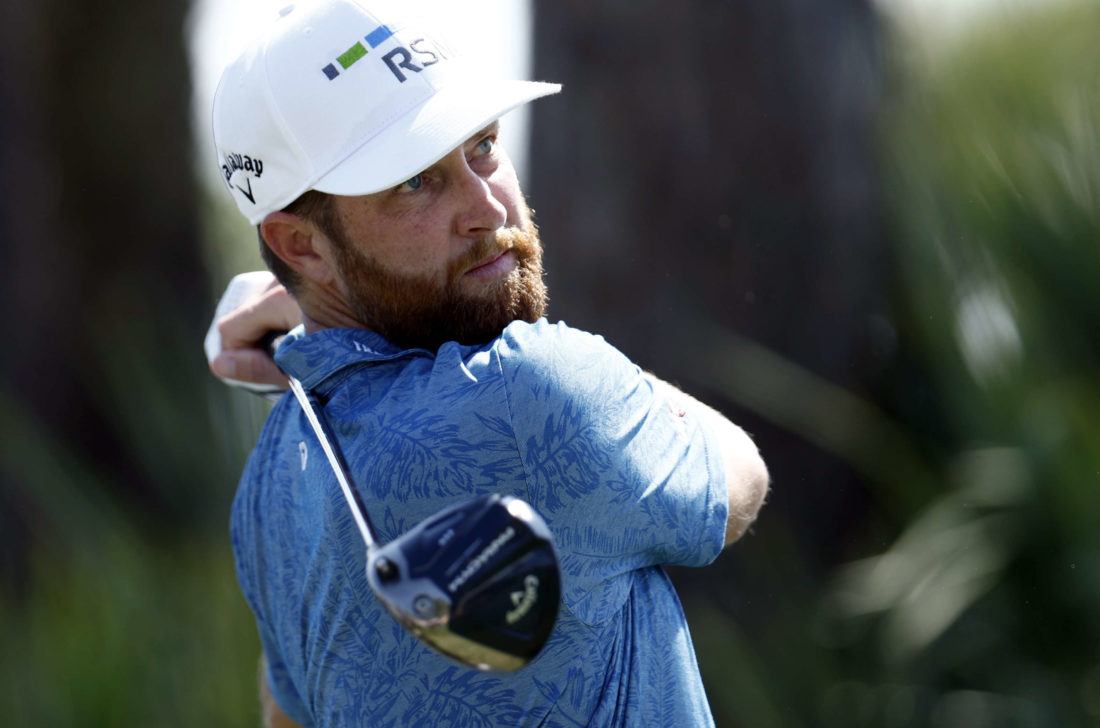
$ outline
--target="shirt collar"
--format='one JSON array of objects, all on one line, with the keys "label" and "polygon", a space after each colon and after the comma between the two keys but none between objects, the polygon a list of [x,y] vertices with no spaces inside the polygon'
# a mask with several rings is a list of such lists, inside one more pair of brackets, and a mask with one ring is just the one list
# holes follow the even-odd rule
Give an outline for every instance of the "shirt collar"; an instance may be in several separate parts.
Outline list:
[{"label": "shirt collar", "polygon": [[424,349],[402,349],[374,332],[362,329],[342,328],[329,328],[307,335],[301,324],[287,334],[275,355],[275,362],[291,376],[299,380],[306,390],[312,390],[341,369],[364,362],[385,361],[406,357],[432,356],[431,352]]}]

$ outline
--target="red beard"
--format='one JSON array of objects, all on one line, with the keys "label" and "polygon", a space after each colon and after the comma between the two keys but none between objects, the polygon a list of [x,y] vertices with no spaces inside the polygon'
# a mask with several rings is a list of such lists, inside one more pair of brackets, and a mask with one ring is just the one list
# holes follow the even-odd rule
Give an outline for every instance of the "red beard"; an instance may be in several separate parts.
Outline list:
[{"label": "red beard", "polygon": [[[464,345],[481,345],[497,337],[508,324],[517,320],[534,322],[544,315],[548,300],[542,267],[542,249],[537,229],[529,218],[524,227],[511,227],[496,231],[493,235],[477,239],[466,252],[449,265],[444,286],[427,277],[397,273],[379,264],[360,251],[341,234],[335,245],[341,275],[352,312],[362,325],[402,348],[424,348],[435,352],[444,342],[455,341]],[[516,267],[505,276],[486,285],[476,294],[464,293],[462,286],[464,273],[478,263],[510,249],[516,258]]]}]

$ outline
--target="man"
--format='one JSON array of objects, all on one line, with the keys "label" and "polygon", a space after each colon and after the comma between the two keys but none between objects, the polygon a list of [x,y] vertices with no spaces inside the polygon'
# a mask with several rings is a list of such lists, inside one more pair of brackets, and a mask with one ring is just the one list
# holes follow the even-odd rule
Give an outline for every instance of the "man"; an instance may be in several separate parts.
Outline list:
[{"label": "man", "polygon": [[[546,322],[540,239],[508,158],[498,142],[498,118],[512,108],[559,89],[551,84],[489,81],[377,3],[323,0],[286,10],[275,26],[226,70],[215,99],[214,130],[224,180],[244,215],[259,227],[265,260],[299,307],[303,325],[291,333],[275,359],[319,400],[381,539],[391,540],[436,511],[472,496],[494,492],[518,496],[533,505],[551,527],[561,558],[563,595],[558,624],[543,651],[530,665],[514,673],[480,673],[433,652],[398,626],[367,588],[363,544],[315,438],[293,397],[277,403],[244,472],[233,510],[232,531],[239,581],[256,618],[267,663],[261,681],[268,724],[329,726],[482,725],[704,726],[713,724],[682,610],[661,564],[704,565],[749,528],[768,489],[766,469],[749,437],[722,416],[644,372],[597,336]],[[245,380],[262,377],[252,345],[269,323],[292,322],[283,289],[276,287],[221,322],[223,338],[234,349],[213,360],[214,372]]]}]

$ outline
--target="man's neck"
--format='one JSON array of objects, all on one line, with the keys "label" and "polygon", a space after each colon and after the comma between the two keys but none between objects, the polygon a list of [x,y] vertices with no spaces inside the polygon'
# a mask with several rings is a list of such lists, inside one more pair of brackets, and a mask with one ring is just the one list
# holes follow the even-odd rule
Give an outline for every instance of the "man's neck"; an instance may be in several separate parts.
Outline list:
[{"label": "man's neck", "polygon": [[302,318],[306,333],[309,334],[329,328],[365,328],[361,322],[354,316],[342,297],[337,292],[326,291],[310,291],[299,297],[298,301],[303,313]]}]

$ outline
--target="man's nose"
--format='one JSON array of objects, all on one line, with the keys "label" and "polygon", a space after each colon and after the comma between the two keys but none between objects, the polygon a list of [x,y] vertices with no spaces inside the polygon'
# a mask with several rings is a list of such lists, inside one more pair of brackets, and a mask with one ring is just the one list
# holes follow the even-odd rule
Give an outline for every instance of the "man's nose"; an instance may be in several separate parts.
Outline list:
[{"label": "man's nose", "polygon": [[477,237],[501,228],[507,223],[507,207],[494,195],[494,190],[488,179],[467,168],[460,177],[458,183],[461,205],[456,219],[457,233],[464,237]]}]

